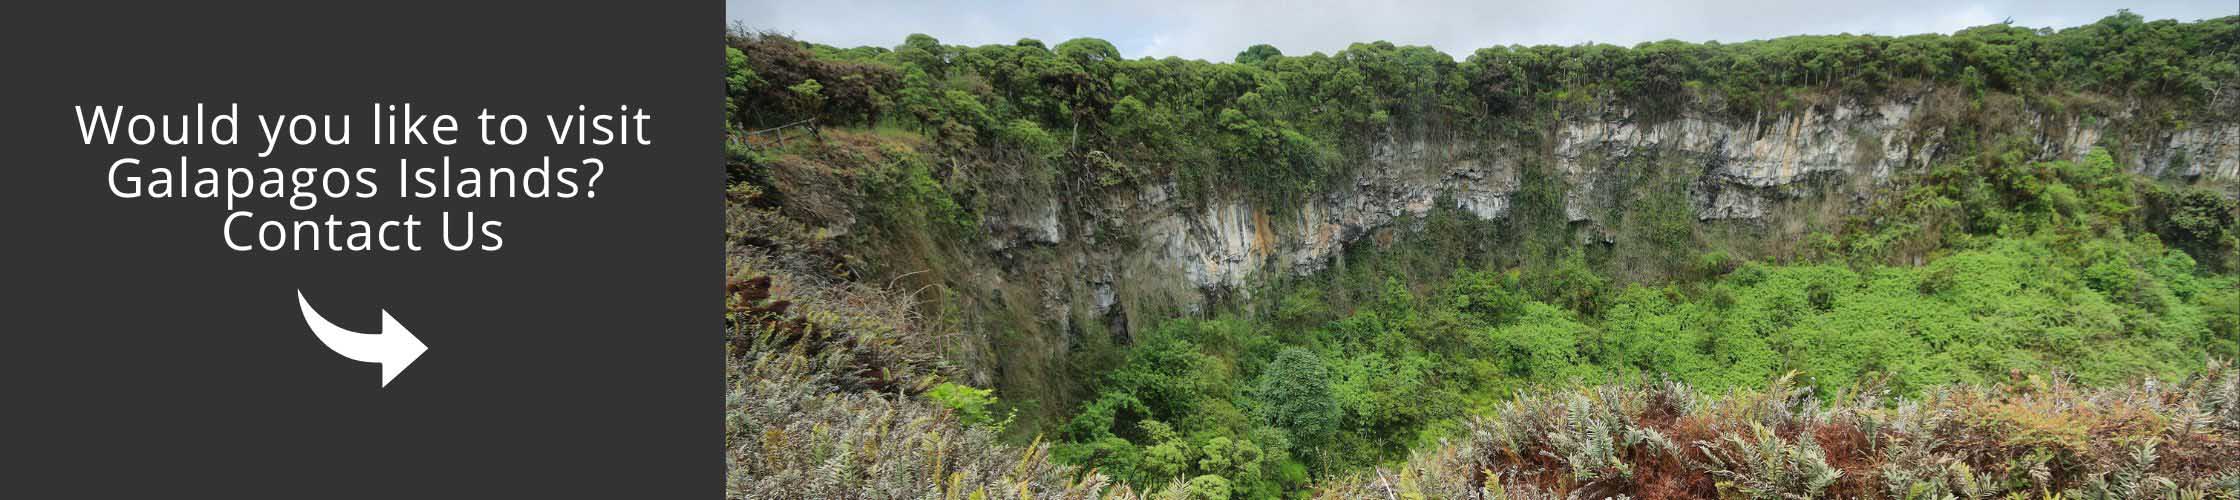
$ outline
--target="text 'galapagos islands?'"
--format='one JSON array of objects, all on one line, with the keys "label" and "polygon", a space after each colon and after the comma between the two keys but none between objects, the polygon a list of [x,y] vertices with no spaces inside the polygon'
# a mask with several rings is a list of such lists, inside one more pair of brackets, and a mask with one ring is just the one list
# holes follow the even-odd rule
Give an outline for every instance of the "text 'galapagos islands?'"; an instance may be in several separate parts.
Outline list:
[{"label": "text 'galapagos islands?'", "polygon": [[[164,148],[188,153],[151,158],[128,154],[107,163],[107,188],[112,195],[126,199],[207,200],[222,203],[223,217],[212,224],[225,248],[241,252],[416,252],[436,248],[457,252],[495,252],[505,247],[504,221],[486,212],[448,210],[386,218],[346,218],[320,211],[324,202],[343,199],[456,200],[594,200],[608,164],[597,156],[520,155],[519,161],[498,165],[458,164],[451,155],[405,156],[346,165],[304,163],[286,158],[295,150],[382,146],[520,148],[564,146],[579,150],[651,146],[648,130],[653,115],[632,105],[598,106],[578,105],[564,112],[523,115],[482,108],[467,114],[428,112],[410,103],[372,103],[365,114],[246,113],[239,102],[220,106],[199,104],[152,114],[121,106],[73,106],[84,145]],[[250,210],[252,206],[285,206],[278,214]]]}]

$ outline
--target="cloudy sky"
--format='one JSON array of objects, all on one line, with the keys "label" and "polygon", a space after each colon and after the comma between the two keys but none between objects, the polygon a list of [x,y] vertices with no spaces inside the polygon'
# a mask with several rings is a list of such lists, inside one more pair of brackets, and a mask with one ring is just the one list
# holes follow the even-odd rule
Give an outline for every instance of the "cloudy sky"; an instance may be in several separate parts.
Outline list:
[{"label": "cloudy sky", "polygon": [[1100,0],[1094,1],[966,0],[727,0],[727,17],[750,28],[791,34],[801,39],[838,46],[897,46],[908,33],[929,33],[947,44],[979,45],[1037,38],[1051,45],[1084,35],[1109,40],[1128,58],[1169,56],[1226,61],[1251,44],[1268,43],[1288,54],[1337,51],[1352,42],[1382,40],[1409,45],[1429,45],[1459,57],[1485,46],[1598,42],[1624,45],[1664,39],[1738,41],[1794,34],[1866,33],[1888,35],[1943,32],[2010,19],[2025,27],[2066,27],[2089,23],[2125,7],[2150,19],[2194,20],[2240,14],[2240,0],[1843,0],[1828,2],[1749,0],[1366,0],[1344,1],[1316,0]]}]

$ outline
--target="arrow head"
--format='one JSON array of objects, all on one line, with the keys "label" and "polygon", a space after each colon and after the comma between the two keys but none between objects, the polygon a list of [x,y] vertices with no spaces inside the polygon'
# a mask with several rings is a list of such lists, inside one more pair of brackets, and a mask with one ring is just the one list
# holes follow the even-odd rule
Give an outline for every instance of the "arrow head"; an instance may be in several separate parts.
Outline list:
[{"label": "arrow head", "polygon": [[387,358],[380,362],[382,379],[381,383],[384,387],[414,361],[427,351],[427,346],[387,312],[382,310],[382,335],[388,342],[392,342]]},{"label": "arrow head", "polygon": [[299,290],[297,294],[300,308],[307,325],[324,345],[338,354],[355,361],[381,364],[381,386],[384,387],[427,350],[427,346],[385,310],[381,310],[382,332],[375,334],[363,334],[349,331],[329,322],[314,310]]}]

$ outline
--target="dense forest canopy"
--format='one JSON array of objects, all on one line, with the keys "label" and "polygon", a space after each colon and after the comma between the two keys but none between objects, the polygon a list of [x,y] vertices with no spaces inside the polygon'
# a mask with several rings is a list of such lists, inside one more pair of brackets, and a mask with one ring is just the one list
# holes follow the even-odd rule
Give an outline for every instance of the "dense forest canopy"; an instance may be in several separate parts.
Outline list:
[{"label": "dense forest canopy", "polygon": [[1188,192],[1203,194],[1210,179],[1245,179],[1259,198],[1293,197],[1312,192],[1364,152],[1372,137],[1423,129],[1446,133],[1500,133],[1529,122],[1518,118],[1567,112],[1589,103],[1617,102],[1649,118],[1694,109],[1743,118],[1798,108],[1807,96],[1830,93],[1867,102],[1923,85],[1946,85],[1971,93],[2000,92],[2021,96],[2032,109],[2109,117],[2123,110],[2115,104],[2076,96],[2152,97],[2144,120],[2181,123],[2240,82],[2240,16],[2193,22],[2151,21],[2125,11],[2090,25],[2057,30],[1991,24],[1946,35],[1822,35],[1734,43],[1663,41],[1636,45],[1514,46],[1477,49],[1462,61],[1431,47],[1359,42],[1334,54],[1286,55],[1266,44],[1245,49],[1232,64],[1178,59],[1127,59],[1103,39],[1079,38],[1048,46],[1039,40],[975,47],[944,45],[929,35],[911,35],[896,47],[833,48],[766,34],[734,33],[730,41],[730,87],[737,123],[750,129],[812,116],[830,124],[901,123],[924,130],[951,151],[1041,160],[1049,168],[1114,182],[1142,175],[1172,174]]},{"label": "dense forest canopy", "polygon": [[[1145,490],[1209,498],[1294,497],[1320,480],[1406,459],[1451,439],[1491,439],[1470,415],[1565,410],[1516,407],[1517,396],[1585,383],[1664,384],[1707,392],[1766,390],[1774,404],[1731,393],[1723,401],[1791,408],[1790,389],[1842,396],[1862,415],[1881,397],[1949,397],[1948,387],[1987,386],[2047,373],[2095,387],[2151,378],[2176,381],[2240,352],[2240,201],[2232,179],[2152,178],[2126,169],[2146,139],[2240,116],[2240,16],[2180,23],[2121,12],[2090,25],[2056,30],[1990,24],[1949,34],[1795,36],[1762,41],[1482,48],[1461,60],[1429,47],[1360,42],[1334,54],[1288,55],[1269,45],[1248,46],[1230,62],[1126,57],[1097,38],[964,47],[913,34],[894,47],[837,48],[736,29],[727,39],[728,129],[736,136],[805,121],[844,130],[833,143],[731,148],[733,181],[764,209],[776,204],[771,169],[802,165],[862,172],[859,244],[971,238],[994,193],[1021,189],[1076,194],[1172,184],[1186,205],[1239,200],[1278,216],[1301,200],[1342,187],[1378,144],[1399,137],[1473,137],[1544,146],[1555,123],[1572,116],[1649,123],[1685,116],[1740,123],[1909,98],[1938,101],[1940,151],[1778,255],[1729,252],[1709,223],[1689,216],[1677,176],[1696,175],[1689,165],[1640,164],[1645,185],[1675,187],[1629,201],[1626,237],[1645,238],[1653,251],[1622,256],[1578,242],[1565,215],[1563,180],[1540,158],[1527,158],[1512,210],[1501,220],[1479,220],[1442,203],[1395,243],[1349,248],[1333,267],[1308,277],[1273,279],[1211,311],[1165,318],[1069,359],[1082,397],[1006,393],[945,382],[922,393],[973,426],[1009,432],[1059,460]],[[2044,479],[2010,455],[1995,470],[2013,491],[2057,491],[2087,484],[2083,457],[2054,450],[2036,458]],[[2030,139],[2046,121],[2110,124],[2089,155],[2051,155]],[[1563,457],[1578,474],[1523,474],[1559,492],[1615,476],[1617,457]],[[1973,443],[2002,450],[2083,449],[2078,432],[2026,442]],[[1673,491],[1732,493],[1734,484],[1690,479]],[[1062,418],[1040,420],[1017,412],[1034,404],[1061,405]],[[1653,272],[1614,273],[1626,258],[1654,258]],[[1834,478],[1811,487],[1769,486],[1763,492],[1826,494]],[[1497,457],[1471,467],[1526,467],[1539,458]],[[1589,402],[1525,399],[1586,412]],[[2239,450],[2213,438],[2187,450]],[[1939,401],[1958,408],[1993,407],[1982,400]],[[2002,419],[2062,413],[2037,407]]]}]

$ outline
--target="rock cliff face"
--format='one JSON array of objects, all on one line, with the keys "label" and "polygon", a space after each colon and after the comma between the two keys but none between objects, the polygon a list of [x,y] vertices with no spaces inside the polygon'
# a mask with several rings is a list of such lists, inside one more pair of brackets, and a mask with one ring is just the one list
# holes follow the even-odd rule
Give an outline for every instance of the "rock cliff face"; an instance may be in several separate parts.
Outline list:
[{"label": "rock cliff face", "polygon": [[2222,123],[2172,133],[2156,148],[2148,152],[2134,170],[2154,176],[2175,175],[2188,178],[2201,177],[2223,179],[2240,178],[2240,124]]},{"label": "rock cliff face", "polygon": [[[1564,182],[1566,219],[1591,231],[1625,200],[1597,195],[1597,187],[1638,163],[1628,159],[1651,156],[1698,167],[1687,193],[1695,220],[1707,224],[1766,224],[1778,205],[1806,200],[1860,201],[1896,174],[1937,160],[1942,129],[1915,124],[1918,104],[1895,102],[1872,107],[1841,106],[1736,124],[1695,114],[1644,125],[1619,109],[1599,119],[1566,120],[1554,129],[1546,154]],[[1520,163],[1535,153],[1515,144],[1459,144],[1418,140],[1379,141],[1349,184],[1290,207],[1261,207],[1238,201],[1220,201],[1196,209],[1177,202],[1172,185],[1154,185],[1107,202],[1103,212],[1124,222],[1107,226],[1121,228],[1162,266],[1141,270],[1177,274],[1200,292],[1236,291],[1252,277],[1264,272],[1309,273],[1320,269],[1348,245],[1377,230],[1409,223],[1442,203],[1486,221],[1505,217],[1520,186]],[[2131,170],[2151,175],[2240,178],[2240,125],[2219,122],[2165,135],[2129,160]],[[2078,159],[2099,142],[2105,130],[2092,124],[2070,121],[2049,126],[2032,122],[2044,158]],[[1048,236],[1009,244],[1051,244],[1065,237],[1053,209],[1037,207],[1023,221],[994,216],[996,226],[1032,227],[1022,233]]]},{"label": "rock cliff face", "polygon": [[[1638,195],[1612,191],[1643,169],[1658,166],[1681,173],[1688,213],[1697,227],[1729,227],[1757,239],[1793,239],[1858,209],[1897,176],[1943,160],[1946,133],[1923,98],[1867,106],[1829,105],[1790,114],[1736,121],[1692,112],[1651,122],[1624,108],[1557,121],[1530,144],[1498,139],[1388,137],[1375,142],[1348,182],[1288,206],[1260,206],[1221,196],[1201,206],[1183,202],[1173,184],[1149,183],[1085,198],[1013,196],[1007,206],[983,215],[985,248],[1005,272],[972,279],[986,289],[1027,286],[1036,290],[1006,296],[1039,303],[1005,305],[1064,335],[1046,348],[1070,349],[1092,322],[1122,340],[1144,308],[1194,313],[1225,297],[1250,293],[1253,281],[1272,274],[1303,275],[1323,269],[1348,247],[1382,231],[1419,228],[1425,214],[1443,205],[1480,220],[1499,221],[1511,215],[1528,164],[1542,165],[1560,183],[1566,227],[1582,243],[1614,243],[1612,214],[1625,214]],[[2157,136],[2129,138],[2128,169],[2153,176],[2240,180],[2240,122],[2203,123]],[[2078,159],[2103,142],[2113,121],[2022,117],[2016,129],[2030,131],[2043,159]]]}]

